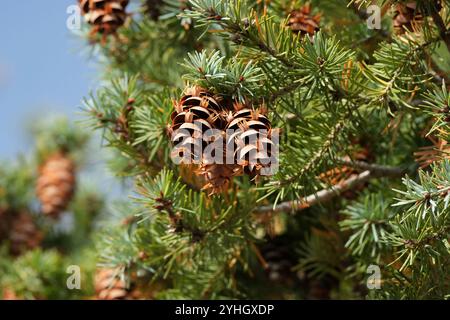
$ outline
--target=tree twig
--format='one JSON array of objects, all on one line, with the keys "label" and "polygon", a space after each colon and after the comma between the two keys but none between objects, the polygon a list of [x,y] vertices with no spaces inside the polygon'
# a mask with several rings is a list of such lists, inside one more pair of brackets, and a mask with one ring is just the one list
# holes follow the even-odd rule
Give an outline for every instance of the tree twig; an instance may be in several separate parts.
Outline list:
[{"label": "tree twig", "polygon": [[359,174],[351,177],[343,182],[329,188],[321,190],[304,198],[298,200],[282,202],[274,207],[272,205],[257,207],[254,212],[260,214],[301,211],[319,203],[324,203],[329,201],[342,193],[368,181],[373,178],[388,176],[392,177],[401,176],[405,171],[405,169],[397,167],[392,167],[366,163],[359,161],[344,161],[345,163],[354,167],[358,167],[366,170]]},{"label": "tree twig", "polygon": [[450,30],[447,29],[445,24],[436,7],[432,8],[431,13],[432,18],[438,29],[440,37],[445,43],[449,52],[450,52]]},{"label": "tree twig", "polygon": [[397,176],[402,175],[405,171],[405,169],[398,167],[386,166],[377,164],[373,164],[362,161],[342,159],[338,159],[337,162],[340,164],[357,169],[362,170],[369,170],[372,175],[379,176]]}]

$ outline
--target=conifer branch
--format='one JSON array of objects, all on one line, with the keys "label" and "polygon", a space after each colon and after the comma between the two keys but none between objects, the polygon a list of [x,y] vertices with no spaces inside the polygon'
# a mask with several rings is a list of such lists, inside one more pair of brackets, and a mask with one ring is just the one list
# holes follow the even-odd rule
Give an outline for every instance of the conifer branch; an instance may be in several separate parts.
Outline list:
[{"label": "conifer branch", "polygon": [[326,189],[321,190],[317,192],[299,200],[289,201],[283,202],[275,206],[276,207],[270,205],[258,207],[254,212],[258,214],[276,213],[285,212],[301,211],[317,204],[327,202],[346,191],[351,189],[356,186],[360,185],[374,178],[383,177],[397,177],[402,175],[405,171],[405,169],[398,167],[392,167],[366,163],[361,161],[342,161],[340,162],[362,169],[366,170],[355,176],[353,176],[339,184]]},{"label": "conifer branch", "polygon": [[337,159],[337,162],[343,165],[351,167],[356,169],[363,170],[368,170],[372,172],[372,174],[376,174],[378,176],[399,176],[403,174],[405,170],[399,167],[395,167],[387,166],[376,164],[368,163],[363,161],[351,160],[341,159]]},{"label": "conifer branch", "polygon": [[271,205],[258,207],[254,212],[258,214],[276,213],[287,212],[300,211],[308,208],[319,203],[323,203],[328,201],[332,199],[332,198],[353,187],[368,181],[372,176],[370,171],[366,170],[358,175],[350,178],[338,185],[325,189],[319,191],[306,197],[299,200],[290,201],[286,201],[279,204],[275,206],[275,207]]},{"label": "conifer branch", "polygon": [[449,52],[450,52],[450,30],[446,28],[446,26],[436,7],[434,6],[431,11],[431,14],[432,18],[438,29],[440,38],[444,41],[446,45]]}]

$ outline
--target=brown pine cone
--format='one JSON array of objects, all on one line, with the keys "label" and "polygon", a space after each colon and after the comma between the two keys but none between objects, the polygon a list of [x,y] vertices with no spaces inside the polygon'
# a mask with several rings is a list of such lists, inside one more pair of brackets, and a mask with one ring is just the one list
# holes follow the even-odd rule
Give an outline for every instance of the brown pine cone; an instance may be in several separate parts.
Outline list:
[{"label": "brown pine cone", "polygon": [[116,34],[118,28],[120,28],[125,22],[127,15],[126,10],[129,0],[78,0],[81,11],[87,21],[92,27],[91,36],[98,34],[102,34],[103,40],[107,39],[105,37],[112,34]]},{"label": "brown pine cone", "polygon": [[43,164],[40,169],[36,187],[36,192],[42,207],[41,209],[43,213],[53,218],[57,218],[61,212],[65,210],[73,196],[76,182],[75,171],[75,166],[72,160],[67,155],[60,153],[56,153],[48,158]]},{"label": "brown pine cone", "polygon": [[232,130],[233,133],[227,138],[227,144],[228,148],[234,148],[235,161],[243,170],[247,174],[254,176],[259,175],[262,169],[271,165],[272,153],[274,146],[272,139],[272,129],[270,120],[263,114],[259,111],[245,106],[241,104],[235,104],[235,112],[228,115],[228,121],[227,130]]},{"label": "brown pine cone", "polygon": [[228,189],[230,182],[234,176],[239,175],[239,167],[234,164],[202,164],[198,173],[204,177],[206,182],[202,190],[210,190],[210,195],[219,193],[224,192]]},{"label": "brown pine cone", "polygon": [[115,269],[110,269],[107,268],[103,269],[98,269],[95,276],[95,281],[94,285],[97,299],[102,300],[131,300],[137,298],[136,293],[131,291],[127,289],[125,281],[119,277]]},{"label": "brown pine cone", "polygon": [[10,254],[17,256],[29,250],[31,250],[37,247],[41,244],[43,238],[43,234],[37,227],[32,217],[29,213],[23,212],[4,211],[0,213],[0,243],[6,240],[9,244]]},{"label": "brown pine cone", "polygon": [[[200,167],[195,173],[204,177],[205,182],[203,189],[208,189],[213,194],[226,191],[232,178],[245,172],[250,175],[256,177],[261,174],[269,174],[261,170],[272,166],[272,150],[275,146],[271,140],[273,131],[269,119],[259,111],[247,107],[240,103],[232,103],[231,99],[220,99],[202,88],[198,87],[187,88],[185,95],[175,105],[175,109],[171,116],[171,123],[168,128],[173,146],[172,157],[177,159],[181,164],[194,164]],[[229,148],[234,148],[231,152]]]},{"label": "brown pine cone", "polygon": [[403,4],[401,3],[397,5],[395,10],[393,23],[394,29],[397,34],[401,34],[405,33],[405,30],[410,31],[414,31],[414,26],[422,22],[423,17],[417,10],[417,4],[414,0],[414,2],[405,3]]},{"label": "brown pine cone", "polygon": [[265,262],[265,271],[270,281],[278,283],[282,283],[286,285],[290,285],[299,280],[298,279],[296,273],[292,270],[297,262],[295,255],[292,254],[292,250],[286,244],[278,243],[275,239],[267,242],[260,245],[261,254]]},{"label": "brown pine cone", "polygon": [[288,25],[294,33],[304,35],[309,34],[311,37],[316,32],[320,30],[320,25],[319,27],[320,19],[320,14],[312,16],[311,13],[311,6],[308,4],[300,8],[291,12],[289,18]]},{"label": "brown pine cone", "polygon": [[43,234],[37,227],[33,220],[32,216],[29,213],[21,212],[13,218],[9,235],[10,249],[11,254],[15,255],[19,255],[29,250],[39,247],[41,243],[43,238]]},{"label": "brown pine cone", "polygon": [[169,127],[169,132],[171,135],[171,140],[174,145],[172,156],[186,157],[188,164],[193,162],[200,163],[202,156],[195,150],[202,152],[209,142],[202,138],[204,134],[207,130],[215,129],[223,127],[223,120],[220,114],[221,107],[214,96],[202,88],[198,87],[187,88],[185,95],[174,105],[175,109],[171,116],[172,123]]}]

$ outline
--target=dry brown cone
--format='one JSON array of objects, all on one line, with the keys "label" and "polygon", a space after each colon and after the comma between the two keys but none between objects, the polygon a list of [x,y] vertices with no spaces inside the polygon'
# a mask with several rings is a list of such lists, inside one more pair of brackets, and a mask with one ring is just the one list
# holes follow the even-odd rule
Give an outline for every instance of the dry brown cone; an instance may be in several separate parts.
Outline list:
[{"label": "dry brown cone", "polygon": [[139,298],[139,291],[132,291],[127,288],[125,281],[118,276],[118,272],[114,269],[105,268],[103,269],[98,269],[95,275],[95,281],[94,285],[97,299],[102,300],[133,300]]},{"label": "dry brown cone", "polygon": [[397,34],[404,34],[406,30],[412,32],[418,28],[416,26],[420,24],[423,20],[423,16],[417,12],[417,4],[414,0],[414,2],[403,3],[397,4],[394,14],[394,18],[393,23],[394,29]]},{"label": "dry brown cone", "polygon": [[235,112],[229,114],[227,118],[228,124],[226,129],[233,132],[227,139],[227,148],[234,148],[234,160],[242,169],[244,173],[257,177],[263,169],[270,166],[272,158],[272,152],[274,149],[274,145],[272,141],[272,128],[270,120],[261,111],[236,103],[234,106]]},{"label": "dry brown cone", "polygon": [[397,4],[394,13],[394,18],[393,23],[395,32],[398,34],[403,34],[407,31],[411,32],[415,32],[422,23],[424,19],[424,17],[430,15],[430,10],[435,10],[439,11],[443,8],[440,0],[434,0],[436,1],[431,1],[424,7],[418,8],[416,1],[409,1],[411,2]]},{"label": "dry brown cone", "polygon": [[206,182],[202,189],[205,190],[209,190],[209,194],[211,195],[224,192],[229,188],[231,180],[235,176],[240,174],[239,167],[234,164],[214,164],[202,164],[197,172],[199,174],[203,176]]},{"label": "dry brown cone", "polygon": [[41,209],[44,214],[56,219],[61,212],[65,210],[73,196],[76,182],[75,171],[75,166],[72,160],[66,155],[62,153],[56,153],[46,159],[40,168],[39,172],[39,176],[37,180],[36,191],[38,197],[41,203]]},{"label": "dry brown cone", "polygon": [[304,35],[309,34],[311,37],[316,32],[320,30],[320,25],[319,27],[320,19],[320,13],[313,16],[311,14],[311,7],[309,3],[299,9],[293,10],[290,14],[288,25],[294,33]]},{"label": "dry brown cone", "polygon": [[187,89],[185,94],[179,101],[174,104],[174,110],[171,115],[172,122],[168,129],[171,136],[171,140],[174,145],[172,156],[186,157],[187,163],[200,163],[202,155],[195,152],[197,147],[200,153],[209,142],[203,139],[203,135],[207,130],[220,128],[223,124],[223,120],[220,115],[221,108],[216,98],[204,89],[199,87],[192,87]]},{"label": "dry brown cone", "polygon": [[0,210],[0,242],[5,241],[9,243],[10,254],[16,256],[33,249],[37,247],[41,244],[43,238],[43,234],[37,227],[32,217],[29,213],[22,211],[17,213],[12,211]]},{"label": "dry brown cone", "polygon": [[19,255],[29,250],[39,247],[41,243],[43,238],[43,234],[37,227],[31,215],[25,212],[21,212],[13,218],[9,235],[10,251],[12,255]]},{"label": "dry brown cone", "polygon": [[81,9],[82,15],[84,15],[86,20],[92,27],[90,35],[93,37],[98,34],[102,35],[102,41],[105,42],[108,35],[115,35],[117,31],[125,22],[127,17],[126,8],[130,0],[78,0]]},{"label": "dry brown cone", "polygon": [[260,252],[265,264],[264,263],[264,268],[268,277],[270,281],[290,286],[298,279],[293,269],[297,262],[290,249],[289,246],[284,243],[273,240],[264,243],[259,246]]},{"label": "dry brown cone", "polygon": [[[223,102],[204,89],[199,87],[187,88],[185,95],[175,105],[175,109],[171,116],[171,123],[168,129],[173,145],[172,157],[177,159],[182,164],[187,165],[196,164],[199,168],[195,173],[203,177],[205,181],[202,189],[209,190],[211,194],[223,192],[227,190],[233,177],[245,173],[257,177],[271,160],[271,152],[273,144],[271,140],[272,129],[269,119],[259,111],[249,108],[237,103],[231,108],[231,103]],[[225,129],[236,130],[232,137],[226,137]],[[227,153],[227,146],[232,146],[235,151],[230,157]]]}]

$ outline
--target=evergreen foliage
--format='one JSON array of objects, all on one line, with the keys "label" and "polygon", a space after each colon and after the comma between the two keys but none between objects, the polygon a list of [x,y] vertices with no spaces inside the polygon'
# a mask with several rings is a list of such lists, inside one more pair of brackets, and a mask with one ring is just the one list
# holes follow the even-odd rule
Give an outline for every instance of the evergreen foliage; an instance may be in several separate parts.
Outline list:
[{"label": "evergreen foliage", "polygon": [[[129,177],[135,184],[135,192],[126,208],[129,224],[108,225],[98,248],[103,264],[118,268],[128,275],[141,271],[155,283],[161,284],[155,294],[157,298],[245,298],[259,297],[253,288],[265,286],[267,262],[259,247],[285,237],[291,238],[297,262],[288,272],[301,283],[310,283],[309,291],[299,298],[314,297],[314,283],[324,287],[328,298],[444,298],[448,296],[449,223],[447,186],[449,166],[446,153],[433,150],[433,167],[419,170],[413,153],[428,144],[426,136],[436,136],[446,141],[450,96],[448,92],[448,69],[440,69],[450,53],[444,50],[449,30],[441,30],[449,21],[449,1],[440,1],[442,8],[435,6],[435,1],[417,0],[417,10],[424,18],[419,30],[398,34],[393,31],[389,8],[395,8],[398,2],[375,1],[383,10],[380,30],[371,30],[366,26],[367,8],[374,1],[309,1],[313,14],[321,13],[320,30],[311,36],[292,32],[288,23],[289,13],[307,3],[303,1],[190,0],[178,1],[146,2],[151,15],[144,14],[120,30],[117,40],[112,38],[101,49],[106,66],[105,85],[84,104],[87,118],[96,129],[102,130],[105,144],[117,151],[115,173]],[[174,101],[181,99],[183,87],[198,85],[220,97],[266,107],[274,127],[281,128],[279,170],[275,175],[261,178],[258,182],[244,177],[235,180],[227,192],[210,197],[202,191],[193,167],[175,165],[170,159],[171,143],[166,129]],[[374,263],[382,269],[380,290],[368,290],[366,269]],[[293,289],[280,284],[279,297]],[[288,221],[284,228],[272,229],[281,221]]]},{"label": "evergreen foliage", "polygon": [[[125,282],[130,293],[138,287],[141,298],[171,299],[272,298],[295,299],[447,299],[450,293],[449,245],[450,163],[448,153],[450,110],[450,0],[417,0],[413,13],[422,19],[413,29],[394,30],[393,21],[398,6],[412,1],[362,0],[274,0],[270,1],[224,0],[137,0],[128,21],[104,41],[90,44],[103,69],[101,87],[83,100],[85,125],[102,133],[102,146],[114,153],[109,165],[112,172],[132,185],[128,200],[111,202],[111,214],[100,221],[101,230],[95,237],[99,268],[110,269]],[[210,195],[202,189],[204,182],[197,172],[199,166],[174,163],[171,158],[172,147],[170,133],[174,107],[180,106],[186,88],[199,85],[218,101],[240,103],[265,113],[280,134],[278,171],[270,176],[243,175],[235,178],[223,193]],[[74,248],[92,233],[91,219],[102,207],[101,197],[95,194],[78,197],[73,202],[78,235],[71,235],[67,248]],[[320,19],[320,30],[309,33],[294,31],[289,21],[291,12],[309,4],[315,22]],[[47,270],[58,280],[60,276],[55,266],[63,262],[56,252],[35,251],[10,263],[20,265],[31,260],[53,265]],[[7,192],[22,193],[28,183],[25,176],[14,181],[6,193],[0,184],[0,205],[22,206],[25,200],[12,200]],[[380,29],[367,28],[368,5],[378,4],[381,14]],[[30,288],[17,288],[32,296],[61,297],[66,293],[47,292],[41,282]],[[63,135],[77,146],[84,140],[60,132],[46,140],[59,141],[72,149],[72,144],[60,139]],[[369,272],[374,265],[380,268],[380,278],[370,282]],[[5,283],[21,283],[20,275],[10,271]],[[37,268],[35,279],[45,279],[49,276]],[[47,242],[55,244],[63,237],[55,236]],[[431,145],[430,141],[439,141],[442,148]]]}]

